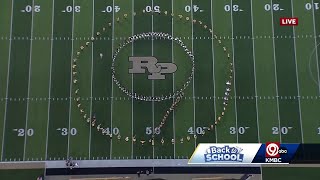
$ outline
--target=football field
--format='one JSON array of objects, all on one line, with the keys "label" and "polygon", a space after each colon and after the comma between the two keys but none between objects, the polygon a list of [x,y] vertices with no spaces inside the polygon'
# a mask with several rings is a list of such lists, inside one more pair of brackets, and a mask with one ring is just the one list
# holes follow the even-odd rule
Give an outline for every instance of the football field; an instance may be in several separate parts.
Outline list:
[{"label": "football field", "polygon": [[[254,143],[272,141],[278,141],[284,143],[320,143],[320,0],[130,0],[49,0],[2,0],[0,11],[0,131],[1,161],[26,161],[63,160],[70,156],[77,160],[128,159],[185,159],[190,157],[198,143]],[[151,97],[169,95],[180,89],[187,80],[193,66],[189,57],[175,41],[156,38],[139,40],[121,48],[115,62],[116,76],[125,89],[119,89],[112,77],[113,55],[117,50],[118,46],[130,36],[150,32],[163,32],[181,40],[194,55],[194,70],[191,81],[176,106],[166,114],[177,98],[160,101],[144,101],[126,95],[125,91]],[[128,57],[156,57],[160,63],[174,63],[177,67],[177,72],[165,74],[165,80],[149,80],[147,74],[130,74]],[[296,17],[300,20],[298,26],[279,26],[282,17]],[[157,128],[165,115],[166,121],[162,128]],[[226,84],[231,84],[231,93],[226,91]]]}]

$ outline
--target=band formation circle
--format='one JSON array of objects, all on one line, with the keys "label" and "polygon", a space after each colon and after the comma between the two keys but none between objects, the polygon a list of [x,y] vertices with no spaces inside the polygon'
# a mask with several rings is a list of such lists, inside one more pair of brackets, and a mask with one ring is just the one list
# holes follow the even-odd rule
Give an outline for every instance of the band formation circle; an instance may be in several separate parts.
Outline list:
[{"label": "band formation circle", "polygon": [[[156,102],[171,99],[173,99],[173,102],[169,109],[164,112],[164,115],[159,126],[154,128],[154,132],[163,127],[170,113],[175,110],[176,106],[183,98],[185,90],[191,82],[194,77],[194,71],[195,67],[194,56],[192,53],[180,39],[169,34],[161,32],[149,32],[145,33],[137,34],[127,38],[115,51],[112,57],[112,63],[111,67],[112,71],[112,78],[114,82],[123,93],[134,99],[151,102]],[[115,63],[117,56],[121,50],[123,48],[130,43],[140,39],[149,39],[158,38],[173,41],[182,47],[190,59],[192,64],[191,73],[182,87],[173,93],[165,96],[147,96],[139,95],[136,93],[128,91],[120,82],[116,77]],[[220,113],[216,112],[216,117],[209,125],[208,131],[213,130],[222,119],[224,117],[230,98],[232,99],[231,92],[233,77],[233,59],[227,49],[222,43],[222,39],[217,36],[211,28],[200,20],[193,19],[187,16],[179,15],[174,15],[172,12],[171,17],[173,18],[177,18],[182,22],[190,22],[203,28],[203,29],[211,34],[212,40],[215,40],[222,49],[226,57],[227,70],[226,68],[227,75],[224,94],[223,98],[222,109]],[[91,113],[87,114],[87,108],[83,107],[81,103],[83,99],[80,95],[80,89],[78,81],[78,74],[77,61],[79,60],[82,53],[86,48],[96,40],[101,39],[101,34],[110,31],[107,29],[112,29],[112,23],[108,22],[108,27],[103,27],[100,31],[96,32],[95,36],[91,37],[91,41],[87,41],[84,45],[80,46],[80,50],[76,52],[76,56],[73,60],[72,67],[72,78],[74,93],[76,104],[81,115],[92,127],[96,127],[103,135],[108,135],[111,139],[113,134],[106,134],[106,128],[101,124],[96,125],[96,117],[91,117]],[[130,141],[135,142],[137,141],[135,134],[131,137],[126,137],[124,138],[126,142]],[[116,17],[118,23],[128,18],[128,14],[123,14],[123,17]],[[169,16],[168,11],[163,11],[155,14]],[[153,145],[155,144],[154,137],[154,133],[149,141]],[[142,139],[138,139],[143,145],[146,141]],[[151,12],[152,13],[143,13],[147,15],[152,15],[155,13]],[[187,142],[191,139],[189,135],[186,138]],[[121,141],[121,136],[120,134],[116,137]],[[198,135],[194,134],[192,138],[196,139]],[[163,137],[162,137],[160,141],[163,145],[164,141]],[[172,143],[174,143],[176,139],[171,139]],[[180,141],[184,139],[184,137],[180,137]],[[136,16],[135,11],[132,16]]]}]

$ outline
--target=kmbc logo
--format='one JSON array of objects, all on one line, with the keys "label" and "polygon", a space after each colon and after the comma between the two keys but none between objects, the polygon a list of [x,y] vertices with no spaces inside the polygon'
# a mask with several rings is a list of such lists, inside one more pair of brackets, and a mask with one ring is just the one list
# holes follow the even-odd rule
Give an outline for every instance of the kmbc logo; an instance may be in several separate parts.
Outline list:
[{"label": "kmbc logo", "polygon": [[268,157],[280,157],[279,151],[280,147],[280,143],[278,142],[270,142],[266,143],[266,152],[265,156]]},{"label": "kmbc logo", "polygon": [[173,63],[158,63],[158,60],[154,57],[129,57],[129,62],[132,62],[132,67],[133,68],[129,69],[129,73],[134,74],[142,74],[146,73],[146,69],[149,72],[148,79],[153,80],[162,80],[166,78],[165,74],[170,74],[174,73],[177,69],[177,66]]},{"label": "kmbc logo", "polygon": [[267,142],[265,152],[266,150],[265,157],[265,162],[270,163],[281,163],[282,161],[280,154],[285,154],[287,153],[287,149],[284,149],[280,147],[280,143],[278,142]]}]

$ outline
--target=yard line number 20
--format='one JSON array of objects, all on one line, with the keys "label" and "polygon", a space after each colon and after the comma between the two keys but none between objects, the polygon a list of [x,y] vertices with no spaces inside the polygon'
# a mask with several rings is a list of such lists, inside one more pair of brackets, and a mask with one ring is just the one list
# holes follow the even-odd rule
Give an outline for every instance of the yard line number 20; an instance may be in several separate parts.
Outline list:
[{"label": "yard line number 20", "polygon": [[22,129],[15,129],[13,130],[17,132],[17,136],[21,137],[26,135],[29,136],[33,136],[34,134],[34,129],[31,128],[27,129],[26,130],[21,128]]}]

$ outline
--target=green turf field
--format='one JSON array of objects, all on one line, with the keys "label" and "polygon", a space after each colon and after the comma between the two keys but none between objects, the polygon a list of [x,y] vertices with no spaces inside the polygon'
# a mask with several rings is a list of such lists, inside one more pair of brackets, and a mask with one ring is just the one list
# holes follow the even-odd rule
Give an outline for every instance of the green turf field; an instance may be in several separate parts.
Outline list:
[{"label": "green turf field", "polygon": [[8,179],[17,180],[21,179],[32,180],[36,180],[38,176],[44,175],[44,169],[7,169],[5,170],[1,169],[0,172],[0,177],[4,179]]},{"label": "green turf field", "polygon": [[[49,1],[31,0],[2,0],[0,12],[0,129],[1,161],[46,160],[62,160],[69,156],[79,159],[181,159],[190,157],[197,144],[203,142],[234,143],[277,141],[285,143],[320,143],[320,71],[320,0],[151,0],[53,0]],[[150,142],[152,131],[160,122],[165,112],[173,101],[149,102],[139,101],[128,97],[112,82],[111,71],[112,54],[120,42],[130,35],[152,31],[165,32],[181,39],[195,55],[195,69],[194,78],[178,106],[168,118],[165,126],[155,138],[154,147]],[[172,92],[183,84],[190,69],[190,64],[184,52],[170,41],[154,40],[137,42],[123,49],[117,60],[119,79],[130,89],[145,95],[160,95]],[[166,80],[148,80],[145,75],[128,75],[128,56],[154,56],[163,62],[175,62],[178,67],[177,72],[167,76]],[[226,55],[211,34],[197,23],[192,23],[193,19],[201,21],[214,31],[230,52],[234,62],[234,80],[232,95],[226,112],[220,123],[202,136],[205,128],[210,126],[221,113],[226,79]],[[74,93],[77,87],[81,90],[81,103],[89,117],[96,116],[97,122],[102,124],[114,135],[112,139],[108,136],[104,136],[84,120],[78,109]],[[77,64],[79,82],[76,88],[72,82],[72,61],[80,47],[104,27],[108,32],[103,34],[86,48]],[[293,28],[280,26],[280,17],[299,17],[299,25]],[[142,12],[159,9],[162,13],[153,15]],[[182,15],[185,20],[180,20],[178,15]],[[146,140],[143,146],[139,140]],[[138,141],[132,141],[133,135]],[[184,17],[191,17],[188,22]],[[129,15],[124,20],[124,14]]]},{"label": "green turf field", "polygon": [[318,179],[320,176],[318,170],[319,172],[319,168],[310,167],[306,168],[301,167],[297,168],[277,167],[278,168],[263,168],[263,172],[262,179],[266,180],[273,179],[287,179],[298,180],[306,178],[307,179]]}]

